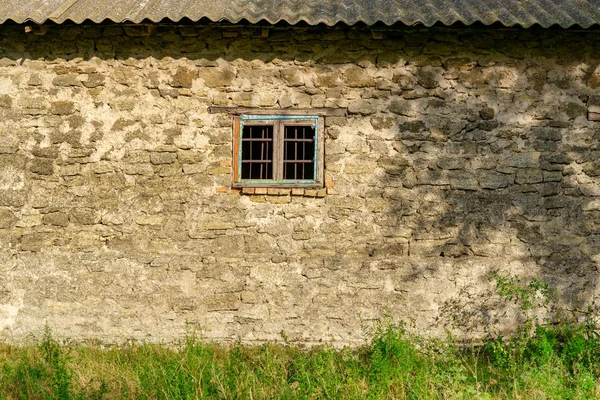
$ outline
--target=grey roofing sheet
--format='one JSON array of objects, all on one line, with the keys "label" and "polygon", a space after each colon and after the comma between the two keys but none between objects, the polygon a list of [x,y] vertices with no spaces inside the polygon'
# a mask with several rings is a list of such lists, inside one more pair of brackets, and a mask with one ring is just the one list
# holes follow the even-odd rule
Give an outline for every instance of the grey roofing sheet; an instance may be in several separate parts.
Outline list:
[{"label": "grey roofing sheet", "polygon": [[380,22],[390,25],[400,22],[407,25],[422,24],[430,26],[438,22],[448,25],[459,22],[469,25],[477,21],[487,25],[498,22],[506,26],[520,25],[526,27],[536,24],[546,27],[557,24],[565,28],[577,24],[584,28],[600,23],[600,0],[251,0],[32,0],[0,0],[0,23],[10,20],[20,23],[31,21],[39,24],[49,21],[60,23],[71,20],[77,24],[89,20],[96,22],[109,21],[139,23],[146,19],[156,22],[166,19],[177,21],[186,18],[195,21],[205,18],[215,21],[227,21],[235,23],[243,19],[253,23],[263,20],[273,23],[284,21],[293,24],[304,21],[312,25],[321,23],[332,25],[341,22],[351,25],[360,22],[370,25]]}]

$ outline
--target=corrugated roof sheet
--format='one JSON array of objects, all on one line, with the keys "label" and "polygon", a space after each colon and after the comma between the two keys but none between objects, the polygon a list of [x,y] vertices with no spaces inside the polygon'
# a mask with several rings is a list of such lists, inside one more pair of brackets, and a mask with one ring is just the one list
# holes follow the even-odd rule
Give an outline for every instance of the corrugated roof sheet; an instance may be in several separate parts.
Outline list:
[{"label": "corrugated roof sheet", "polygon": [[272,24],[283,21],[293,24],[304,21],[311,25],[322,23],[330,26],[341,22],[351,25],[361,22],[371,25],[380,22],[390,25],[397,23],[409,25],[421,24],[428,26],[440,22],[448,26],[458,21],[468,25],[478,22],[488,25],[498,22],[506,26],[520,25],[527,28],[535,24],[547,27],[557,24],[565,28],[578,25],[584,28],[600,23],[600,0],[276,0],[110,0],[0,0],[0,24],[10,19],[17,23],[32,22],[40,24],[49,21],[62,23],[69,20],[78,23],[90,20],[98,23],[107,20],[119,23],[124,22],[140,23],[145,20],[156,22],[169,19],[175,22],[187,17],[194,22],[206,17],[212,21],[228,21],[234,23],[244,20],[254,23],[265,20]]}]

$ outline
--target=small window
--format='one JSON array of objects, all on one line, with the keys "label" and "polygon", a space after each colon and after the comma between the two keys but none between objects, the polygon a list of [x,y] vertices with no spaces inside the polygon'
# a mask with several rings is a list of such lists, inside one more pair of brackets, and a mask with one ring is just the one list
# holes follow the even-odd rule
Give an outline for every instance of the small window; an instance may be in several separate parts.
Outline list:
[{"label": "small window", "polygon": [[244,115],[234,118],[234,186],[241,187],[259,187],[263,186],[286,187],[323,187],[323,151],[324,147],[322,129],[322,117],[316,116],[274,115],[265,116],[261,115]]}]

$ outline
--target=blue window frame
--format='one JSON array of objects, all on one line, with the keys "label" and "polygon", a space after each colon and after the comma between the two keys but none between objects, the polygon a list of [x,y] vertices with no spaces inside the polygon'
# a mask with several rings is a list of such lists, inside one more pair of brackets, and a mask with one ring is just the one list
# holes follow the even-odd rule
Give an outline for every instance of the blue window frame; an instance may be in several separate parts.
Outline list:
[{"label": "blue window frame", "polygon": [[308,115],[304,116],[294,115],[242,115],[234,119],[234,186],[259,187],[263,186],[286,187],[322,187],[323,183],[324,148],[323,141],[323,117]]}]

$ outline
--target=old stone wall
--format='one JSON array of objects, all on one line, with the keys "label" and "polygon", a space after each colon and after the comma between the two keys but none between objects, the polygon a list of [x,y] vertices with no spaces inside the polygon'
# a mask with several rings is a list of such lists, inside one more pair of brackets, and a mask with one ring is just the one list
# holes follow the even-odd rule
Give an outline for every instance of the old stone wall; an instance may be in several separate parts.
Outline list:
[{"label": "old stone wall", "polygon": [[[446,328],[465,339],[475,339],[488,332],[510,332],[518,318],[513,306],[499,299],[487,277],[494,271],[539,278],[553,288],[562,309],[582,310],[596,299],[600,256],[600,122],[592,121],[600,110],[600,32],[472,28],[390,29],[223,26],[53,26],[26,33],[22,25],[0,26],[0,335],[18,341],[49,326],[57,336],[75,339],[175,341],[192,329],[208,339],[253,342],[275,340],[310,343],[361,344],[369,327],[385,316],[408,322],[429,335],[443,335]],[[276,108],[343,108],[349,116],[326,118],[326,190],[243,194],[231,188],[232,122],[228,115],[208,113],[210,105]]]}]

